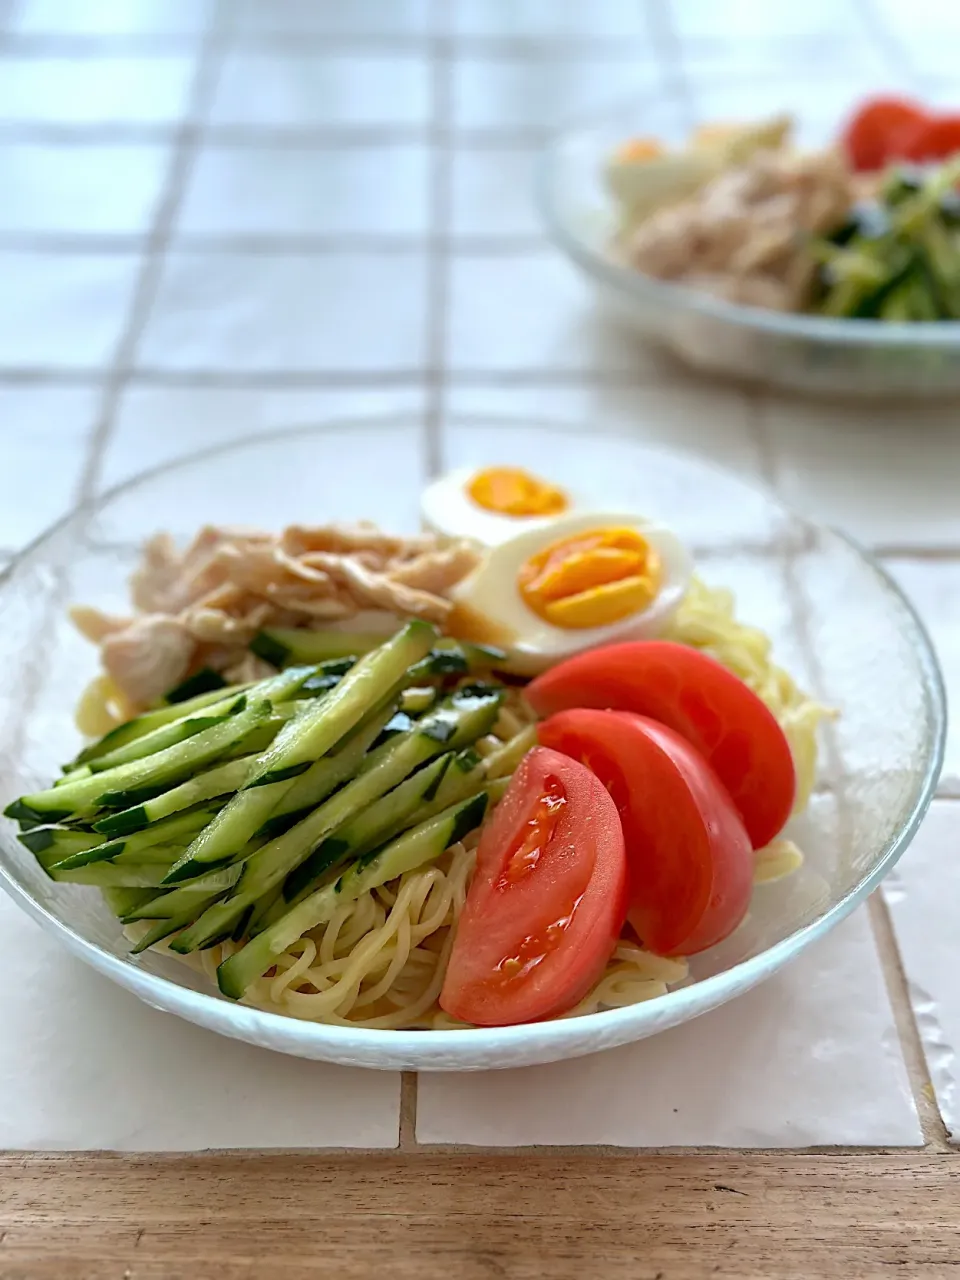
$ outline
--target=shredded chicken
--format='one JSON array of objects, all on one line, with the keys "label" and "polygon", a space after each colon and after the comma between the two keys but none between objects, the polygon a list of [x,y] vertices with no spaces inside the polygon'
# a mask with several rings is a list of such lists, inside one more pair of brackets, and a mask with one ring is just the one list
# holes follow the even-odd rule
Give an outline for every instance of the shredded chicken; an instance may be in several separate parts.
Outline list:
[{"label": "shredded chicken", "polygon": [[807,246],[808,237],[835,228],[845,218],[855,198],[853,180],[840,155],[830,151],[802,154],[783,148],[758,150],[742,165],[724,170],[692,196],[658,210],[625,235],[620,250],[632,266],[651,276],[685,283],[731,301],[781,310],[799,310],[805,305],[815,270]]},{"label": "shredded chicken", "polygon": [[447,542],[428,534],[406,538],[386,535],[368,523],[355,526],[289,527],[277,536],[254,530],[206,526],[182,553],[165,533],[146,543],[142,561],[130,580],[135,615],[123,619],[84,605],[74,606],[70,615],[81,634],[100,646],[104,669],[132,708],[146,708],[191,673],[206,665],[239,682],[260,678],[269,669],[247,649],[256,632],[267,626],[321,628],[340,623],[347,625],[361,613],[374,610],[383,617],[421,616],[442,626],[451,611],[450,590],[477,566],[479,554],[469,542]]}]

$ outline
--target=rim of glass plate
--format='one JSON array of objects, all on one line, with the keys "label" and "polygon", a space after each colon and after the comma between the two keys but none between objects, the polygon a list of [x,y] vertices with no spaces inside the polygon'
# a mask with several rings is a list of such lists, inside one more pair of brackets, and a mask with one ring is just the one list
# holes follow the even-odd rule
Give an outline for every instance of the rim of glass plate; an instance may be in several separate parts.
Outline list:
[{"label": "rim of glass plate", "polygon": [[960,320],[882,323],[864,319],[848,319],[784,313],[729,302],[681,284],[670,283],[622,266],[591,247],[562,214],[554,190],[559,155],[564,146],[631,111],[659,104],[658,95],[628,96],[588,115],[572,119],[551,134],[540,150],[534,176],[534,201],[553,242],[582,268],[623,295],[690,311],[742,329],[759,329],[784,336],[801,337],[823,343],[861,347],[914,346],[920,348],[960,347]]},{"label": "rim of glass plate", "polygon": [[[574,1028],[613,1032],[669,1002],[678,1009],[686,1005],[701,1013],[763,979],[848,915],[880,882],[910,844],[934,796],[944,758],[947,726],[945,685],[932,642],[917,611],[887,570],[849,535],[798,516],[762,485],[748,485],[806,527],[823,529],[847,545],[902,605],[913,625],[926,698],[933,720],[930,751],[917,797],[904,826],[889,840],[872,869],[822,916],[763,951],[715,975],[641,1003],[565,1019],[506,1027],[435,1030],[397,1030],[313,1023],[227,1001],[221,996],[190,988],[117,957],[85,939],[39,903],[0,866],[0,882],[11,897],[35,919],[68,936],[73,950],[120,985],[164,992],[164,1009],[204,1009],[218,1029],[256,1043],[269,1043],[271,1035],[314,1046],[357,1053],[390,1047],[393,1056],[427,1064],[433,1048],[447,1059],[468,1058],[481,1047],[486,1055],[523,1046],[534,1051],[547,1051],[569,1038]],[[323,422],[254,433],[180,457],[138,473],[76,506],[32,540],[0,573],[0,593],[20,565],[70,524],[149,481],[225,454],[340,428],[367,429],[423,421],[415,412],[334,418]],[[574,424],[493,414],[453,414],[448,421],[465,425],[538,426],[570,432]],[[731,473],[691,453],[697,464],[730,477]],[[685,452],[652,447],[648,451],[676,458]]]}]

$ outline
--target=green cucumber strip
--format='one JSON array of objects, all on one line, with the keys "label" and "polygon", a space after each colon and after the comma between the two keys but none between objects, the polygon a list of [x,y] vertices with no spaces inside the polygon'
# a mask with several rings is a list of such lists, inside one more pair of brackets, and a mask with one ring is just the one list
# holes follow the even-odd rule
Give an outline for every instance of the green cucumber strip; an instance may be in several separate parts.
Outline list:
[{"label": "green cucumber strip", "polygon": [[192,918],[193,912],[185,912],[181,917],[170,920],[165,919],[159,921],[140,938],[131,948],[131,955],[137,955],[183,928]]},{"label": "green cucumber strip", "polygon": [[427,623],[416,621],[409,623],[389,641],[360,660],[324,698],[317,700],[286,726],[264,754],[255,773],[240,792],[229,801],[211,827],[191,845],[183,859],[171,872],[171,883],[185,874],[191,877],[203,868],[201,864],[222,861],[248,842],[286,792],[274,794],[274,787],[290,788],[293,780],[257,788],[257,780],[279,769],[303,762],[311,764],[327,754],[361,721],[364,716],[405,678],[408,668],[428,651],[437,631]]},{"label": "green cucumber strip", "polygon": [[[223,722],[227,718],[229,712],[216,715],[202,715],[192,717],[163,726],[113,751],[108,752],[91,762],[90,769],[93,774],[101,773],[130,761],[143,758]],[[246,695],[240,695],[235,704],[237,711],[244,709]]]},{"label": "green cucumber strip", "polygon": [[109,908],[118,918],[122,918],[129,911],[133,910],[151,900],[157,893],[153,890],[146,890],[105,886],[102,889],[102,894]]},{"label": "green cucumber strip", "polygon": [[40,827],[18,834],[17,839],[33,853],[39,863],[44,869],[77,853],[84,852],[104,843],[104,837],[92,833],[68,828],[48,827]]},{"label": "green cucumber strip", "polygon": [[273,813],[255,834],[271,838],[288,830],[359,771],[367,753],[392,714],[395,705],[392,701],[367,716],[333,754],[324,757],[313,764],[282,797]]},{"label": "green cucumber strip", "polygon": [[204,801],[236,792],[251,773],[258,758],[254,755],[248,755],[224,763],[202,773],[140,805],[111,814],[93,823],[93,830],[111,836],[123,835],[137,831],[160,819]]},{"label": "green cucumber strip", "polygon": [[164,725],[194,714],[224,699],[227,694],[237,695],[248,690],[250,685],[239,685],[199,695],[185,702],[160,707],[136,717],[110,730],[99,739],[82,750],[76,758],[75,765],[83,765],[104,754]]},{"label": "green cucumber strip", "polygon": [[220,991],[229,998],[240,999],[252,983],[271,967],[285,950],[306,933],[328,921],[342,902],[356,899],[366,892],[440,857],[449,846],[462,838],[482,822],[487,804],[487,795],[482,793],[449,809],[405,833],[386,845],[362,865],[355,862],[335,883],[324,885],[291,909],[276,923],[264,930],[219,966],[217,973]]},{"label": "green cucumber strip", "polygon": [[431,708],[437,700],[438,695],[436,690],[431,686],[416,686],[403,690],[400,696],[400,710],[410,715],[418,715]]},{"label": "green cucumber strip", "polygon": [[21,803],[31,810],[48,813],[60,812],[69,804],[71,813],[80,816],[96,812],[99,807],[127,807],[129,792],[170,783],[210,763],[241,741],[270,715],[271,705],[268,700],[257,700],[217,725],[143,759],[133,761],[109,771],[57,788],[23,797]]},{"label": "green cucumber strip", "polygon": [[487,757],[484,763],[487,778],[494,779],[512,774],[529,751],[537,745],[536,725],[530,725],[522,730]]},{"label": "green cucumber strip", "polygon": [[281,667],[292,661],[307,662],[321,662],[326,660],[364,655],[382,645],[385,638],[382,633],[364,632],[311,631],[303,629],[269,628],[260,631],[249,645],[251,651],[274,666]]},{"label": "green cucumber strip", "polygon": [[186,702],[199,695],[224,689],[227,683],[219,673],[208,667],[204,667],[178,684],[166,694],[164,701],[169,705]]},{"label": "green cucumber strip", "polygon": [[61,777],[54,782],[54,786],[61,786],[88,776],[94,771],[90,765],[82,765],[80,766],[65,766]]},{"label": "green cucumber strip", "polygon": [[[316,672],[316,667],[301,666],[268,678],[252,686],[234,687],[218,690],[215,697],[203,695],[206,700],[201,719],[233,714],[242,708],[238,698],[244,696],[256,700],[268,698],[274,706],[274,715],[283,716],[282,708]],[[174,705],[179,714],[146,732],[138,734],[134,740],[98,754],[92,765],[95,771],[100,772],[159,750],[197,731],[191,728],[183,729],[196,719],[194,711],[184,710],[192,705],[189,701]]]},{"label": "green cucumber strip", "polygon": [[185,952],[211,945],[211,940],[232,932],[241,914],[288,876],[322,840],[390,790],[427,761],[447,750],[456,750],[486,733],[497,718],[502,691],[486,689],[464,695],[460,690],[420,722],[416,730],[389,741],[368,757],[360,774],[296,826],[262,847],[247,862],[232,896],[210,908],[171,944],[176,950]]},{"label": "green cucumber strip", "polygon": [[123,866],[107,863],[100,863],[69,870],[51,868],[48,873],[54,881],[102,887],[129,888],[158,888],[165,870],[164,866],[157,866],[150,864],[130,864]]},{"label": "green cucumber strip", "polygon": [[231,866],[210,871],[192,881],[186,882],[169,891],[154,898],[139,910],[130,912],[124,919],[124,924],[143,919],[168,919],[177,918],[189,910],[193,910],[193,919],[215,900],[234,886],[241,873],[240,863]]},{"label": "green cucumber strip", "polygon": [[68,857],[59,864],[59,869],[67,871],[96,862],[113,859],[122,854],[128,859],[137,860],[148,847],[164,844],[186,844],[212,820],[219,808],[214,804],[208,804],[198,808],[175,814],[146,828],[119,839],[104,842]]},{"label": "green cucumber strip", "polygon": [[360,856],[389,839],[410,824],[408,820],[421,804],[434,798],[445,774],[453,759],[453,753],[448,752],[423,766],[347,823],[339,827],[329,836],[286,878],[283,888],[284,901],[291,902],[302,895],[321,875],[339,862]]}]

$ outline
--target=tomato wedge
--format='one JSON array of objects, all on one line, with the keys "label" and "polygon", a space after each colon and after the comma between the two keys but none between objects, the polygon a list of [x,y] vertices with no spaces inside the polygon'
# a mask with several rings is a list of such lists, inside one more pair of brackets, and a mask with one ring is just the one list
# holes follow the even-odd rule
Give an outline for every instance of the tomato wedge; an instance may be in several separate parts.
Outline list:
[{"label": "tomato wedge", "polygon": [[583,762],[603,782],[617,806],[623,828],[628,864],[629,921],[646,947],[659,955],[689,955],[706,949],[729,935],[745,915],[752,892],[754,862],[750,839],[730,797],[709,765],[682,736],[653,720],[630,713],[575,708],[552,716],[538,727],[540,742]]},{"label": "tomato wedge", "polygon": [[883,96],[867,100],[854,114],[843,131],[842,140],[844,149],[855,170],[866,171],[881,169],[891,160],[905,157],[909,141],[930,118],[919,104],[903,98]]},{"label": "tomato wedge", "polygon": [[680,733],[705,757],[730,794],[756,849],[764,846],[778,834],[790,815],[796,791],[795,769],[788,742],[770,710],[739,678],[712,658],[688,646],[666,641],[636,641],[598,648],[573,657],[535,679],[526,690],[527,699],[538,714],[545,717],[574,706],[630,711],[655,719]]},{"label": "tomato wedge", "polygon": [[480,1025],[508,1025],[546,1018],[570,1010],[600,978],[625,920],[627,871],[622,829],[615,805],[600,781],[586,767],[554,751],[538,746],[526,755],[481,837],[475,871],[460,918],[440,999],[441,1007],[456,1018]]},{"label": "tomato wedge", "polygon": [[917,126],[910,135],[905,154],[911,159],[919,162],[934,161],[944,161],[960,151],[960,115],[945,115],[926,120]]}]

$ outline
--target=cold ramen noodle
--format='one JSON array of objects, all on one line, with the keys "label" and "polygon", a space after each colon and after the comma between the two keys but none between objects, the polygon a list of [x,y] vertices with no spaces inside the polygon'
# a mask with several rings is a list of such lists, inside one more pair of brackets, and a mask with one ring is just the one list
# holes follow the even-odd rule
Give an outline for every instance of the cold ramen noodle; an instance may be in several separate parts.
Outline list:
[{"label": "cold ramen noodle", "polygon": [[788,874],[801,860],[783,827],[807,802],[816,776],[816,727],[826,713],[772,662],[769,638],[736,619],[731,594],[702,583],[676,534],[634,512],[595,510],[577,496],[519,469],[500,467],[450,474],[423,494],[424,535],[396,538],[371,527],[291,527],[279,534],[207,527],[184,552],[163,535],[150,542],[132,582],[133,612],[124,618],[77,606],[73,621],[100,649],[102,672],[82,696],[77,722],[91,740],[50,788],[19,798],[5,812],[20,823],[22,841],[53,880],[100,891],[138,953],[154,947],[200,968],[227,998],[306,1020],[388,1029],[505,1025],[600,1010],[656,997],[688,977],[686,957],[719,943],[744,920],[755,882]]}]

